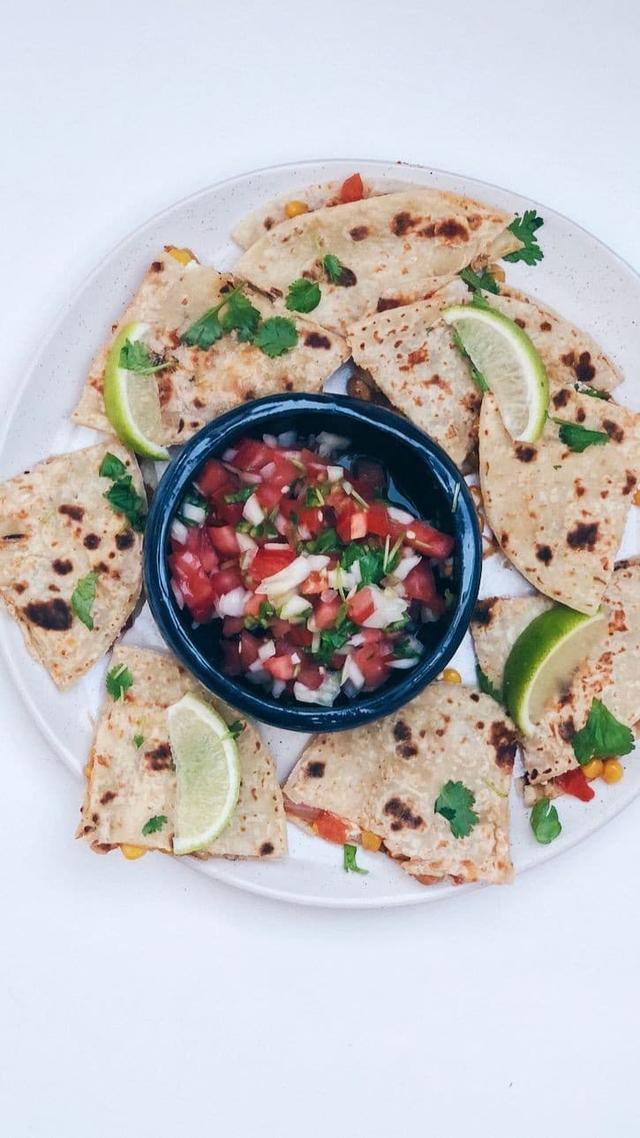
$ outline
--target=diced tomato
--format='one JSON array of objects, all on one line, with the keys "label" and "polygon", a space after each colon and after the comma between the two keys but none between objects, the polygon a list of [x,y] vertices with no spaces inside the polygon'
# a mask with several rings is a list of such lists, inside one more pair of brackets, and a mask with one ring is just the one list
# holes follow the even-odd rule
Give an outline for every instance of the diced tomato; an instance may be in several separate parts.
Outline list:
[{"label": "diced tomato", "polygon": [[336,530],[339,537],[343,542],[347,542],[365,537],[368,529],[368,513],[351,499],[349,499],[337,508]]},{"label": "diced tomato", "polygon": [[386,508],[384,505],[374,503],[369,508],[367,512],[367,532],[383,538],[389,537],[395,539],[402,532],[403,528],[390,517]]},{"label": "diced tomato", "polygon": [[321,601],[314,610],[314,619],[316,627],[320,630],[331,628],[335,623],[341,607],[341,600],[339,596],[330,601],[324,602]]},{"label": "diced tomato", "polygon": [[433,573],[427,562],[423,560],[410,571],[404,581],[404,586],[407,597],[413,600],[417,600],[428,607],[436,614],[441,614],[446,610],[443,598],[438,594]]},{"label": "diced tomato", "polygon": [[371,591],[368,587],[361,589],[347,602],[348,612],[349,618],[357,624],[361,624],[373,614],[374,610],[374,603]]},{"label": "diced tomato", "polygon": [[312,507],[299,507],[298,512],[299,524],[305,527],[310,532],[312,536],[317,536],[324,530],[325,526],[322,508]]},{"label": "diced tomato", "polygon": [[231,474],[219,460],[211,459],[205,466],[197,478],[197,484],[204,496],[209,498],[217,494],[220,490],[231,482]]},{"label": "diced tomato", "polygon": [[351,480],[360,494],[367,499],[372,497],[386,489],[387,481],[386,473],[382,465],[372,460],[364,459],[358,459],[355,468],[355,477]]},{"label": "diced tomato", "polygon": [[260,608],[265,601],[265,597],[259,594],[252,594],[247,600],[245,604],[245,616],[252,616],[256,617],[259,616]]},{"label": "diced tomato", "polygon": [[283,549],[268,549],[263,547],[258,550],[251,564],[250,569],[251,576],[256,582],[260,582],[266,578],[271,576],[284,569],[295,559],[295,552],[291,548]]},{"label": "diced tomato", "polygon": [[300,666],[300,670],[297,679],[298,681],[311,690],[316,690],[321,686],[324,677],[318,665],[309,660],[303,659]]},{"label": "diced tomato", "polygon": [[192,552],[187,550],[169,555],[168,561],[172,575],[181,591],[186,605],[196,621],[203,622],[211,618],[214,611],[216,596],[215,590],[198,557]]},{"label": "diced tomato", "polygon": [[366,628],[362,628],[358,634],[363,637],[364,643],[377,643],[385,637],[385,633],[382,629]]},{"label": "diced tomato", "polygon": [[251,664],[253,664],[258,657],[258,652],[261,642],[249,632],[243,629],[240,634],[239,646],[240,660],[243,671],[247,671]]},{"label": "diced tomato", "polygon": [[312,644],[313,634],[302,624],[297,625],[290,625],[288,630],[285,634],[287,642],[296,647],[308,647]]},{"label": "diced tomato", "polygon": [[364,188],[362,178],[359,173],[355,173],[346,179],[343,183],[340,190],[340,201],[344,204],[361,200],[364,195]]},{"label": "diced tomato", "polygon": [[354,650],[352,658],[363,675],[367,688],[374,689],[381,685],[389,677],[389,668],[386,657],[381,656],[381,643],[367,643]]},{"label": "diced tomato", "polygon": [[567,793],[575,797],[584,802],[590,801],[594,796],[595,792],[590,784],[581,768],[576,768],[556,777],[554,781]]},{"label": "diced tomato", "polygon": [[281,451],[274,451],[271,460],[275,463],[276,469],[274,473],[269,477],[268,481],[276,485],[280,488],[290,484],[298,477],[299,472],[294,463]]},{"label": "diced tomato", "polygon": [[279,505],[281,497],[281,489],[271,481],[267,482],[263,482],[256,487],[256,496],[264,511],[269,512]]},{"label": "diced tomato", "polygon": [[266,671],[275,679],[283,681],[288,681],[294,677],[295,669],[292,659],[290,655],[275,655],[264,661],[263,665]]},{"label": "diced tomato", "polygon": [[222,668],[227,675],[234,676],[242,675],[243,669],[240,657],[240,650],[239,641],[235,640],[224,640],[221,642],[222,656]]},{"label": "diced tomato", "polygon": [[289,636],[290,632],[296,627],[289,622],[277,617],[275,617],[270,620],[269,625],[270,630],[274,637],[278,639],[282,639]]},{"label": "diced tomato", "polygon": [[310,482],[321,481],[326,481],[327,477],[327,471],[326,469],[329,464],[329,460],[315,452],[303,448],[300,453],[300,461],[304,464],[307,478]]},{"label": "diced tomato", "polygon": [[405,538],[407,542],[420,552],[432,558],[440,560],[444,559],[452,553],[456,542],[452,536],[441,532],[424,522],[415,519],[405,527],[401,527],[405,530]]},{"label": "diced tomato", "polygon": [[236,635],[241,632],[244,627],[244,617],[232,617],[226,616],[223,621],[223,628],[222,633],[224,637],[231,637]]},{"label": "diced tomato", "polygon": [[299,515],[301,507],[300,502],[294,498],[283,498],[280,503],[279,512],[288,520],[292,519],[293,520],[299,519]]},{"label": "diced tomato", "polygon": [[327,580],[326,573],[314,570],[300,586],[299,590],[302,595],[308,596],[322,593],[327,587]]},{"label": "diced tomato", "polygon": [[230,525],[224,525],[220,526],[213,526],[207,527],[207,532],[212,545],[218,552],[228,557],[236,555],[240,553],[240,547],[235,529]]},{"label": "diced tomato", "polygon": [[245,437],[240,443],[232,464],[239,470],[255,473],[275,458],[276,452],[264,442]]},{"label": "diced tomato", "polygon": [[317,819],[312,823],[319,837],[329,841],[344,845],[348,839],[349,831],[348,824],[336,815],[328,811],[321,811]]},{"label": "diced tomato", "polygon": [[187,535],[186,546],[178,547],[178,551],[185,548],[194,554],[207,574],[211,574],[217,570],[219,562],[217,554],[213,548],[206,530],[204,527],[195,527],[189,527]]},{"label": "diced tomato", "polygon": [[221,596],[238,587],[243,586],[243,579],[239,567],[235,565],[225,569],[217,571],[211,575],[210,580],[211,586],[217,596]]}]

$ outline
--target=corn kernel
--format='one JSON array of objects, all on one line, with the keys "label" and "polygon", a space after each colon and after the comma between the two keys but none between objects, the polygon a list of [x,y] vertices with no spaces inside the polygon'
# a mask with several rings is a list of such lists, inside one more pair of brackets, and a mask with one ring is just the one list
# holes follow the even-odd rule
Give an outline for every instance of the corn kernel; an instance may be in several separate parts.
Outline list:
[{"label": "corn kernel", "polygon": [[456,684],[462,684],[462,678],[459,672],[453,668],[446,668],[442,674],[442,680],[447,683]]},{"label": "corn kernel", "polygon": [[284,212],[287,218],[292,218],[300,215],[309,212],[309,207],[305,202],[298,200],[292,200],[286,203]]},{"label": "corn kernel", "polygon": [[621,780],[624,774],[624,769],[618,759],[612,758],[604,761],[604,767],[602,777],[607,784],[614,784]]},{"label": "corn kernel", "polygon": [[501,266],[496,263],[492,263],[488,266],[488,270],[495,280],[502,282],[506,281],[506,274],[504,270]]},{"label": "corn kernel", "polygon": [[143,847],[127,844],[121,844],[120,847],[122,854],[127,860],[135,860],[143,856],[148,851]]},{"label": "corn kernel", "polygon": [[582,771],[586,778],[590,780],[596,779],[602,776],[603,774],[604,765],[602,760],[596,758],[587,763],[582,766]]},{"label": "corn kernel", "polygon": [[181,264],[186,265],[192,261],[196,261],[197,259],[192,251],[188,248],[180,248],[170,245],[165,246],[165,251]]},{"label": "corn kernel", "polygon": [[640,490],[638,490],[634,495],[633,501],[636,506],[640,506]]},{"label": "corn kernel", "polygon": [[370,851],[375,852],[379,851],[382,844],[382,838],[370,831],[364,830],[361,834],[361,843],[363,848]]}]

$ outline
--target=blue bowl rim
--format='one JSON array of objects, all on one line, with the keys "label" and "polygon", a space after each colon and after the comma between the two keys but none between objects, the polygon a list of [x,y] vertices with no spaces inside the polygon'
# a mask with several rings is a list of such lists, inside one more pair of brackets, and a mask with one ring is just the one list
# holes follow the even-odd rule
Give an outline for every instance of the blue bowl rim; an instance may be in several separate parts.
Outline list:
[{"label": "blue bowl rim", "polygon": [[[275,727],[306,732],[347,730],[390,714],[417,696],[440,673],[454,655],[468,628],[479,589],[482,565],[481,537],[475,507],[463,476],[442,448],[411,422],[390,409],[342,395],[293,393],[269,396],[237,407],[204,426],[183,448],[163,474],[152,501],[145,530],[144,555],[144,576],[146,595],[152,614],[166,645],[207,690],[239,710]],[[456,508],[455,528],[461,562],[461,579],[457,602],[443,636],[434,650],[392,687],[385,686],[338,708],[303,704],[278,704],[273,698],[254,692],[224,674],[200,652],[180,622],[171,587],[165,550],[175,509],[185,487],[203,462],[224,452],[240,434],[254,432],[259,428],[268,433],[267,421],[273,414],[322,413],[329,411],[345,418],[345,435],[349,435],[347,422],[358,422],[383,432],[389,443],[411,448],[428,467],[446,498],[452,503],[456,485],[459,489]]]}]

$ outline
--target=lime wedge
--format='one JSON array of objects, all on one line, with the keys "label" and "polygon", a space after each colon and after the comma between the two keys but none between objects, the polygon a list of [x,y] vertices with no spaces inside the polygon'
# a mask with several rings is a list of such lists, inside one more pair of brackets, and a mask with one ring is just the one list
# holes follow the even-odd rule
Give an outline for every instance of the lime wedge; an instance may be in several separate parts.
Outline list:
[{"label": "lime wedge", "polygon": [[143,374],[120,367],[121,351],[126,342],[134,343],[142,338],[149,328],[145,323],[135,322],[124,326],[116,338],[109,352],[105,369],[104,384],[104,400],[106,413],[116,433],[123,443],[142,456],[158,460],[167,460],[170,456],[167,449],[153,440],[161,434],[160,403],[157,382],[153,374]]},{"label": "lime wedge", "polygon": [[605,614],[600,612],[593,616],[587,616],[566,607],[558,605],[535,618],[522,632],[511,649],[504,671],[503,689],[506,706],[514,722],[525,736],[532,735],[548,701],[562,692],[569,682],[573,673],[604,635],[607,625]]},{"label": "lime wedge", "polygon": [[240,762],[236,743],[222,717],[206,703],[192,695],[188,694],[168,709],[169,736],[176,770],[177,790],[175,829],[173,844],[174,853],[180,855],[202,850],[218,837],[231,820],[238,801],[240,785]]},{"label": "lime wedge", "polygon": [[474,366],[483,376],[487,385],[496,398],[504,425],[513,439],[518,441],[535,442],[541,434],[545,424],[549,400],[549,382],[543,363],[530,338],[516,323],[495,309],[468,304],[449,307],[442,314],[445,321],[454,327],[462,347]]}]

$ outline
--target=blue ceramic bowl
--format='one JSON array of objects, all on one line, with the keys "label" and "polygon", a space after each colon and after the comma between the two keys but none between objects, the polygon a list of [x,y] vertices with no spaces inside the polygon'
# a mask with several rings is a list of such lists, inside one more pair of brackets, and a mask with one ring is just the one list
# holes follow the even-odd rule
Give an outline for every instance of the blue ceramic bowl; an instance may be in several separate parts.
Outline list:
[{"label": "blue ceramic bowl", "polygon": [[[339,395],[292,394],[264,398],[231,411],[204,427],[183,449],[164,474],[152,502],[145,533],[145,585],[150,608],[167,645],[197,679],[214,694],[261,721],[283,728],[307,732],[350,729],[386,715],[412,699],[443,670],[459,645],[467,629],[478,592],[481,569],[481,542],[475,510],[463,477],[444,451],[413,424],[387,409]],[[412,503],[415,512],[456,537],[451,588],[456,599],[440,622],[422,625],[419,635],[426,649],[418,665],[409,670],[398,670],[375,692],[363,692],[350,701],[341,695],[333,707],[303,704],[284,696],[279,701],[243,679],[226,676],[216,661],[221,625],[220,621],[193,629],[189,612],[179,609],[171,589],[167,560],[171,522],[184,492],[207,459],[218,457],[243,436],[277,435],[293,429],[302,437],[325,430],[351,439],[353,451],[381,460],[399,492],[399,505],[403,497]]]}]

